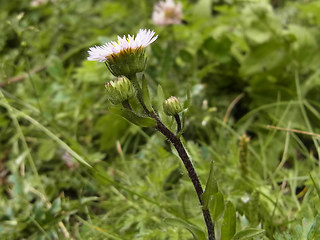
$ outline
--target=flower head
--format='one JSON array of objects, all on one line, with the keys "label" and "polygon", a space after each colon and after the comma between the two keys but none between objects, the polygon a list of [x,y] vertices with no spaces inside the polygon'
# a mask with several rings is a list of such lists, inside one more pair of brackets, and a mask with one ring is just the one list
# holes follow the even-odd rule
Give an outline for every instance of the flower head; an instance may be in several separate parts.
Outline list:
[{"label": "flower head", "polygon": [[183,111],[183,107],[181,103],[177,97],[173,96],[171,96],[171,97],[164,101],[163,104],[163,108],[166,115],[170,116],[174,116],[178,114]]},{"label": "flower head", "polygon": [[154,36],[155,32],[150,30],[144,29],[140,29],[136,37],[129,35],[122,38],[118,35],[118,42],[113,41],[103,44],[105,45],[92,47],[88,51],[89,55],[88,60],[94,61],[105,62],[109,69],[113,75],[118,76],[123,75],[128,77],[133,74],[145,70],[146,60],[144,48],[146,47],[156,40],[158,36]]},{"label": "flower head", "polygon": [[181,3],[177,3],[177,4],[172,0],[164,0],[166,1],[161,1],[156,4],[155,5],[152,17],[153,21],[156,25],[160,25],[164,26],[172,24],[179,24],[181,23],[182,15],[182,7]]},{"label": "flower head", "polygon": [[129,79],[124,76],[121,76],[116,79],[112,81],[107,82],[105,85],[107,93],[107,97],[111,102],[111,103],[116,105],[117,104],[121,103],[131,98],[135,95],[135,90],[132,84]]}]

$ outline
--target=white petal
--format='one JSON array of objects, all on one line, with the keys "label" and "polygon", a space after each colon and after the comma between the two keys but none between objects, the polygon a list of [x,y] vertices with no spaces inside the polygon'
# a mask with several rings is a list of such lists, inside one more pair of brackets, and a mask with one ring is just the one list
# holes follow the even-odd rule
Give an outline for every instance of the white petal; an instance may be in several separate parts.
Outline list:
[{"label": "white petal", "polygon": [[135,38],[134,35],[128,35],[128,37],[124,36],[122,38],[119,36],[117,37],[118,41],[117,42],[113,41],[108,42],[101,46],[97,46],[89,48],[89,57],[86,59],[93,61],[105,62],[106,61],[108,56],[112,54],[117,54],[122,51],[128,49],[135,49],[141,47],[145,47],[149,45],[156,40],[158,36],[154,36],[155,32],[150,30],[144,29],[140,29]]}]

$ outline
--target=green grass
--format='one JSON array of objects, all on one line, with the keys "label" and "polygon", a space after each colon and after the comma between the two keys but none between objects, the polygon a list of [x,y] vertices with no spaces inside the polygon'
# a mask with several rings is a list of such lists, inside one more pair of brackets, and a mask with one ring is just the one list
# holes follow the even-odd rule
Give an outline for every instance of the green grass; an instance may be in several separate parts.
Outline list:
[{"label": "green grass", "polygon": [[[217,239],[231,239],[234,222],[238,234],[258,233],[253,237],[243,239],[273,239],[278,240],[319,239],[320,170],[319,159],[320,102],[319,93],[320,88],[319,1],[283,1],[268,3],[264,1],[244,2],[235,1],[183,0],[184,24],[167,27],[154,26],[151,19],[154,1],[112,0],[104,1],[59,0],[37,7],[31,7],[28,1],[0,1],[0,136],[0,239],[191,239],[201,239],[206,231],[197,197],[182,162],[163,136],[151,128],[141,128],[110,112],[111,103],[106,100],[104,83],[113,78],[103,63],[86,61],[88,48],[115,39],[117,35],[134,34],[141,28],[151,28],[160,36],[147,50],[148,64],[145,74],[154,106],[157,100],[174,95],[185,101],[190,90],[191,104],[186,113],[183,140],[204,188],[208,178],[211,162],[219,193],[215,193],[208,206],[215,221]],[[251,138],[246,151],[240,143],[240,138],[244,133]],[[162,86],[165,96],[159,95],[158,85]],[[297,131],[279,130],[268,125]],[[238,96],[242,97],[233,105],[232,103]]]}]

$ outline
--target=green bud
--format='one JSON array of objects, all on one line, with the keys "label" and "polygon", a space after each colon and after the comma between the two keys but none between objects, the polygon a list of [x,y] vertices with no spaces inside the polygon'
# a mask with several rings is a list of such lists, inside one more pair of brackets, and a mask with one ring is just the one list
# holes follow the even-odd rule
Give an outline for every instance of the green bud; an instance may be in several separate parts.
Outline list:
[{"label": "green bud", "polygon": [[140,47],[141,48],[131,49],[126,49],[120,52],[121,53],[113,54],[109,55],[107,58],[106,64],[111,73],[115,76],[124,76],[129,77],[139,72],[143,72],[145,70],[146,64],[146,60],[145,52],[144,48]]},{"label": "green bud", "polygon": [[171,96],[171,97],[164,101],[163,106],[164,112],[169,116],[174,116],[178,114],[183,111],[183,107],[181,103],[180,102],[177,97]]},{"label": "green bud", "polygon": [[107,97],[111,102],[111,103],[116,105],[117,104],[121,103],[129,99],[135,95],[135,90],[132,84],[129,79],[123,76],[121,76],[116,79],[108,82],[105,85],[107,92]]}]

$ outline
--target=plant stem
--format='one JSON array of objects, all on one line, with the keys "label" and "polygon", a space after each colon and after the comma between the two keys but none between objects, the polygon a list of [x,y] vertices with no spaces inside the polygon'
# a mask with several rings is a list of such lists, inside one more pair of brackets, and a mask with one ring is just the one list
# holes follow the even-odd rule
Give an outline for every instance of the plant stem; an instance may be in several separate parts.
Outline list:
[{"label": "plant stem", "polygon": [[177,133],[176,131],[177,135],[180,131],[181,129],[181,122],[180,118],[178,114],[177,113],[174,117],[176,121],[177,125]]},{"label": "plant stem", "polygon": [[[173,145],[176,149],[183,163],[187,170],[189,177],[191,180],[193,184],[197,194],[200,204],[203,205],[203,202],[201,197],[203,193],[203,190],[200,182],[192,163],[180,139],[165,126],[160,120],[157,115],[153,113],[149,115],[154,118],[156,120],[157,124],[155,128],[163,134]],[[211,218],[209,210],[202,209],[203,215],[206,223],[208,234],[208,239],[211,240],[215,240],[215,236],[214,225]]]},{"label": "plant stem", "polygon": [[[136,75],[132,75],[134,76],[129,76],[129,80],[130,79],[137,92],[137,97],[146,114],[155,119],[158,124],[154,127],[163,134],[173,145],[176,149],[186,169],[196,191],[200,203],[203,207],[202,195],[203,191],[201,184],[191,161],[180,139],[163,124],[158,117],[153,111],[150,112],[145,105],[142,94],[142,90],[137,79]],[[203,209],[202,207],[202,212],[204,217],[207,228],[208,234],[208,240],[215,240],[215,236],[214,225],[211,218],[210,213],[208,209]],[[178,114],[175,118],[177,122],[177,134],[181,129],[181,123]]]}]

